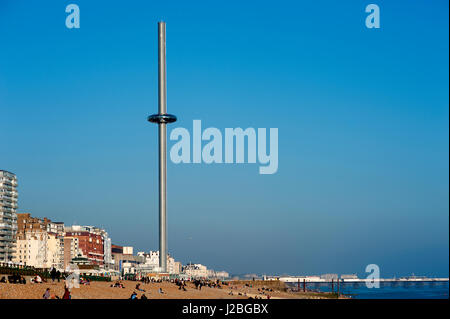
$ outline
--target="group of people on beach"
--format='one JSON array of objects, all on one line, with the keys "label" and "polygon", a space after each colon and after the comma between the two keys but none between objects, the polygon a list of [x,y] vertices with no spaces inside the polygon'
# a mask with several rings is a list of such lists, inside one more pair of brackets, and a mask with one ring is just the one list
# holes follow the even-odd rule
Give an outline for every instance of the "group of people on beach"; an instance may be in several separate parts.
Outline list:
[{"label": "group of people on beach", "polygon": [[[23,275],[22,275],[18,272],[14,272],[13,274],[6,277],[4,276],[0,279],[0,283],[25,284],[27,283],[27,281]],[[37,272],[36,272],[32,275],[30,279],[30,283],[40,284],[41,283],[46,283],[47,281],[45,277],[49,275],[41,275]],[[56,279],[60,283],[60,279],[64,277],[62,273],[54,268],[53,267],[49,274],[52,281],[53,283]]]},{"label": "group of people on beach", "polygon": [[[140,298],[137,297],[137,293],[135,292],[133,292],[130,297],[129,299],[135,300]],[[148,299],[145,294],[146,293],[142,294],[140,299]]]},{"label": "group of people on beach", "polygon": [[[0,279],[0,283],[20,284],[25,284],[28,282],[27,281],[24,276],[23,276],[16,273],[14,274],[6,277],[4,276]],[[37,274],[36,274],[30,278],[30,283],[42,283],[47,281]]]},{"label": "group of people on beach", "polygon": [[56,295],[57,294],[51,293],[50,287],[49,289],[48,287],[42,297],[44,298],[42,299],[71,299],[71,296],[69,288],[66,285],[64,288],[65,290],[63,295],[61,298]]},{"label": "group of people on beach", "polygon": [[178,278],[174,280],[175,285],[177,285],[179,290],[187,291],[186,286],[186,281],[184,280],[179,280]]},{"label": "group of people on beach", "polygon": [[121,281],[119,280],[117,281],[113,284],[110,285],[110,287],[117,288],[125,288],[125,287]]},{"label": "group of people on beach", "polygon": [[[140,288],[140,283],[138,283],[135,288],[135,289],[139,291],[144,292],[143,294],[142,294],[140,299],[148,299],[146,295],[145,294],[146,291],[144,289]],[[129,299],[138,299],[136,291],[134,291],[131,295]],[[158,293],[161,294],[165,294],[165,293],[161,287],[158,289]],[[148,293],[150,293],[149,291]]]},{"label": "group of people on beach", "polygon": [[50,272],[50,276],[52,280],[53,283],[56,279],[59,283],[60,282],[61,274],[62,273],[58,270],[57,270],[53,267],[51,271]]},{"label": "group of people on beach", "polygon": [[[149,298],[145,295],[151,293],[142,288],[141,284],[158,283],[165,281],[175,284],[179,290],[187,291],[187,281],[179,278],[169,280],[165,280],[146,277],[139,279],[140,282],[136,283],[135,288],[129,299],[147,299]],[[196,279],[189,282],[197,289],[201,291],[202,287],[217,288],[222,289],[222,285],[229,285],[225,282],[206,280]],[[62,297],[57,296],[56,294],[52,293],[50,288],[46,289],[43,295],[43,299],[71,299],[70,291],[66,281],[64,289],[64,293]],[[52,281],[56,280],[60,281],[61,277],[61,273],[58,274],[58,271],[52,269],[50,276]],[[126,288],[121,280],[118,280],[109,286],[115,288]],[[44,281],[38,274],[31,279],[31,282],[42,283]],[[80,284],[89,284],[90,281],[80,276]],[[158,287],[158,294],[166,294],[161,287]],[[140,298],[137,296],[140,291],[142,294]]]},{"label": "group of people on beach", "polygon": [[4,283],[21,284],[26,284],[26,280],[25,277],[18,274],[13,274],[7,278],[4,276],[0,279],[0,283]]},{"label": "group of people on beach", "polygon": [[196,289],[201,290],[202,286],[206,286],[210,288],[217,288],[222,289],[222,285],[221,285],[219,280],[214,281],[206,280],[199,280],[197,279],[193,281],[193,285],[194,284]]}]

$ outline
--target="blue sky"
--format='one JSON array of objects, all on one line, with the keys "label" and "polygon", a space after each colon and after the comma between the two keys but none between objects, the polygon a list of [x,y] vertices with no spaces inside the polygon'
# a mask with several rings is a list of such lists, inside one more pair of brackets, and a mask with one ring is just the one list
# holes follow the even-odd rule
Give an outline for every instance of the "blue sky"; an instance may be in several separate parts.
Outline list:
[{"label": "blue sky", "polygon": [[[382,276],[415,274],[449,276],[449,211],[448,1],[248,1],[161,1],[12,1],[0,1],[0,132],[1,142],[0,167],[18,174],[20,211],[68,223],[99,225],[108,230],[114,243],[134,246],[136,250],[158,249],[157,127],[145,121],[147,116],[157,111],[157,20],[167,22],[168,111],[180,119],[168,128],[185,127],[192,131],[192,120],[201,118],[203,127],[275,127],[279,128],[279,169],[275,175],[259,175],[256,164],[168,164],[168,195],[169,251],[181,262],[198,262],[234,273],[248,272],[274,274],[364,273],[366,264],[379,264]],[[370,2],[380,5],[381,29],[365,28],[365,8]],[[66,29],[65,5],[78,3],[81,13],[81,29]]]}]

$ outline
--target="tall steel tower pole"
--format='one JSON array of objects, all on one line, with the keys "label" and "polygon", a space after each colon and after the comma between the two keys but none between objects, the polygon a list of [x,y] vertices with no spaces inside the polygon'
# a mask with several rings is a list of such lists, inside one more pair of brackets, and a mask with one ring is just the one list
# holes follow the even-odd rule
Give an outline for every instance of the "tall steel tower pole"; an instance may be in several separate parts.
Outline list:
[{"label": "tall steel tower pole", "polygon": [[159,252],[160,256],[159,265],[161,269],[161,272],[167,272],[167,220],[166,216],[167,208],[166,192],[167,140],[166,124],[175,122],[178,119],[173,115],[167,113],[166,102],[166,26],[165,22],[158,22],[158,114],[154,114],[148,117],[148,121],[158,124],[159,130]]}]

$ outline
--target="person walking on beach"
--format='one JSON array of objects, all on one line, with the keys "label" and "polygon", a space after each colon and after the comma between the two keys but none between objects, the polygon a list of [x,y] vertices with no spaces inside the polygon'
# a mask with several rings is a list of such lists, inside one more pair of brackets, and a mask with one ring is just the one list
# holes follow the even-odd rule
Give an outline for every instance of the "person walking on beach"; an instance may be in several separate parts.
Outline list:
[{"label": "person walking on beach", "polygon": [[50,273],[50,275],[53,283],[55,281],[56,275],[56,269],[53,267]]},{"label": "person walking on beach", "polygon": [[71,295],[69,290],[68,287],[65,287],[65,291],[63,296],[62,299],[71,299]]},{"label": "person walking on beach", "polygon": [[59,284],[60,281],[61,273],[58,269],[58,271],[56,271],[56,277],[58,281]]}]

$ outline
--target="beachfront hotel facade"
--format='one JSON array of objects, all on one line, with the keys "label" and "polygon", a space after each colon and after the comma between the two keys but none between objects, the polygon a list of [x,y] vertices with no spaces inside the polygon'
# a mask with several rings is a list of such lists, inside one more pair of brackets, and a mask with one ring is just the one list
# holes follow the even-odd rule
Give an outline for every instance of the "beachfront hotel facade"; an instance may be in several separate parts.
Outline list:
[{"label": "beachfront hotel facade", "polygon": [[25,232],[17,237],[17,242],[16,251],[14,255],[13,262],[26,266],[29,266],[37,268],[45,268],[48,262],[47,257],[47,236],[46,232],[42,230],[41,231],[35,230],[37,231],[29,231]]},{"label": "beachfront hotel facade", "polygon": [[[144,258],[144,262],[138,267],[141,271],[154,272],[160,272],[160,255],[159,251],[150,251],[149,253],[143,252],[138,252],[137,255]],[[182,270],[182,263],[178,262],[169,254],[167,254],[167,273],[172,274],[180,274]]]},{"label": "beachfront hotel facade", "polygon": [[225,271],[216,271],[212,269],[208,269],[206,265],[189,263],[187,265],[183,267],[183,273],[192,278],[200,279],[202,278],[215,279],[219,279],[223,280],[229,277],[229,273]]},{"label": "beachfront hotel facade", "polygon": [[[92,226],[88,226],[72,225],[74,226],[65,227],[65,238],[67,242],[71,241],[70,253],[70,259],[81,257],[87,258],[90,264],[100,266],[103,268],[108,268],[112,263],[112,255],[111,248],[112,250],[111,240],[107,232],[103,229]],[[67,258],[68,254],[66,254],[65,264],[67,264],[69,258]]]},{"label": "beachfront hotel facade", "polygon": [[8,262],[12,261],[15,250],[15,243],[17,227],[17,217],[16,213],[18,206],[17,178],[15,174],[4,170],[0,170],[0,262]]},{"label": "beachfront hotel facade", "polygon": [[208,270],[206,266],[201,264],[196,264],[188,263],[184,268],[183,270],[185,274],[193,278],[198,278],[196,279],[203,278],[208,278],[209,272],[208,274]]},{"label": "beachfront hotel facade", "polygon": [[64,264],[64,224],[60,222],[53,222],[47,218],[39,219],[41,218],[32,217],[30,213],[18,213],[17,218],[16,248],[13,259],[13,262],[23,265],[39,268],[54,268],[59,270],[63,270]]}]

